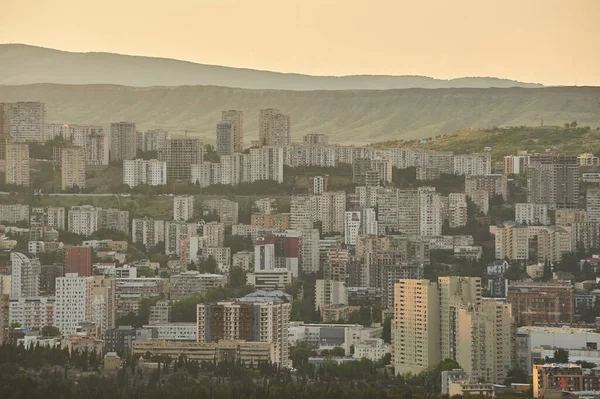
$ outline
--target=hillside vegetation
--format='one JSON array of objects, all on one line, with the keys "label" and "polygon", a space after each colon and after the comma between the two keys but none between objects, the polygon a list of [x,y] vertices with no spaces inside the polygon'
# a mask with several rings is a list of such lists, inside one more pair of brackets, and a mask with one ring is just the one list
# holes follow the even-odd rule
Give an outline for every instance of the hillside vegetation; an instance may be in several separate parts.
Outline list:
[{"label": "hillside vegetation", "polygon": [[255,89],[312,90],[342,90],[469,87],[477,88],[500,87],[541,87],[539,84],[524,83],[506,79],[479,77],[469,77],[447,80],[436,79],[423,76],[381,76],[375,75],[333,76],[316,76],[207,65],[171,59],[124,55],[108,53],[76,53],[19,44],[0,44],[0,84],[22,84],[45,83],[76,84],[114,84],[143,87],[153,86],[210,85]]},{"label": "hillside vegetation", "polygon": [[163,128],[181,135],[186,129],[189,135],[214,139],[215,124],[219,121],[222,109],[244,110],[246,145],[257,136],[258,111],[263,108],[275,107],[291,115],[293,140],[298,141],[307,133],[328,133],[332,142],[339,142],[361,144],[379,141],[432,137],[468,128],[491,128],[495,126],[537,126],[543,118],[545,125],[559,125],[576,120],[583,126],[600,126],[600,87],[580,87],[465,89],[416,89],[373,91],[293,91],[236,89],[210,86],[155,87],[143,88],[109,85],[73,85],[38,84],[19,86],[0,86],[0,101],[44,101],[47,105],[49,122],[109,125],[113,121],[132,121],[137,123],[138,129]]},{"label": "hillside vegetation", "polygon": [[529,127],[523,126],[502,128],[461,130],[450,134],[424,140],[404,140],[382,142],[373,144],[377,148],[418,147],[435,150],[452,151],[457,154],[466,153],[481,152],[486,147],[491,147],[491,152],[494,159],[499,159],[506,155],[515,154],[520,150],[525,150],[531,152],[542,152],[548,149],[557,152],[575,155],[586,152],[600,153],[600,122],[596,127],[561,127],[557,126],[537,127]]}]

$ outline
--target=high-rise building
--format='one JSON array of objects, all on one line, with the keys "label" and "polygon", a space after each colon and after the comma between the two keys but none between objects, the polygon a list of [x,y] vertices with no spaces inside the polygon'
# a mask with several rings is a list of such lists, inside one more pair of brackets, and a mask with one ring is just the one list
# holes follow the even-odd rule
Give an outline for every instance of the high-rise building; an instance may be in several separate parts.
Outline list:
[{"label": "high-rise building", "polygon": [[312,178],[313,186],[313,194],[317,195],[321,195],[328,190],[328,186],[329,180],[328,174],[324,176],[316,176]]},{"label": "high-rise building", "polygon": [[302,248],[301,234],[295,231],[287,231],[283,233],[274,233],[259,238],[255,244],[255,270],[270,270],[284,268],[291,271],[294,277],[298,277],[299,274]]},{"label": "high-rise building", "polygon": [[118,209],[113,208],[103,209],[98,207],[98,229],[104,229],[118,231],[122,232],[127,235],[130,235],[129,228],[129,211],[122,211]]},{"label": "high-rise building", "polygon": [[291,200],[290,227],[295,230],[299,230],[312,229],[315,223],[320,222],[322,233],[328,233],[335,232],[342,233],[344,228],[346,205],[346,197],[345,192],[325,192],[321,195],[303,196],[294,196]]},{"label": "high-rise building", "polygon": [[484,190],[488,192],[490,198],[499,195],[505,200],[508,198],[508,189],[507,176],[503,174],[489,174],[485,175],[469,175],[465,176],[465,193],[469,196],[474,192],[480,190]]},{"label": "high-rise building", "polygon": [[416,373],[437,366],[440,361],[440,332],[439,295],[437,284],[425,279],[406,279],[396,283],[394,298],[394,318],[392,322],[392,360],[397,374]]},{"label": "high-rise building", "polygon": [[111,144],[110,159],[113,161],[118,161],[122,160],[135,159],[137,150],[136,139],[136,127],[135,123],[125,122],[111,123]]},{"label": "high-rise building", "polygon": [[64,191],[72,188],[76,188],[80,189],[85,188],[85,179],[86,175],[85,164],[85,153],[83,147],[69,146],[67,147],[61,148],[61,189]]},{"label": "high-rise building", "polygon": [[92,309],[93,295],[94,277],[89,277],[79,276],[75,273],[68,273],[63,277],[56,278],[55,326],[60,330],[62,335],[66,336],[75,335],[77,328],[82,322],[88,322],[92,321]]},{"label": "high-rise building", "polygon": [[156,129],[152,130],[145,131],[143,135],[142,151],[158,151],[161,146],[163,141],[168,139],[171,137],[167,131],[160,129]]},{"label": "high-rise building", "polygon": [[8,143],[6,146],[6,171],[5,178],[6,184],[12,184],[20,186],[30,186],[30,169],[29,148],[27,144],[23,143]]},{"label": "high-rise building", "polygon": [[145,218],[141,219],[132,219],[132,243],[141,243],[148,249],[154,248],[159,242],[165,242],[165,224],[164,220],[159,220]]},{"label": "high-rise building", "polygon": [[45,226],[52,227],[59,230],[66,230],[65,227],[66,213],[64,207],[32,207],[30,214],[30,227],[43,227]]},{"label": "high-rise building", "polygon": [[285,146],[291,144],[291,123],[290,116],[282,114],[278,109],[264,109],[259,111],[259,146]]},{"label": "high-rise building", "polygon": [[80,206],[72,206],[68,212],[68,230],[69,232],[85,236],[89,236],[94,232],[98,230],[98,214],[100,209],[89,205],[84,205]]},{"label": "high-rise building", "polygon": [[9,106],[8,104],[0,103],[0,171],[5,166],[1,163],[6,159],[6,146],[10,141],[10,121]]},{"label": "high-rise building", "polygon": [[103,336],[105,331],[115,328],[116,322],[116,280],[113,278],[109,278],[102,276],[93,276],[92,301],[91,320],[97,327],[99,336]]},{"label": "high-rise building", "polygon": [[[588,215],[588,222],[593,223],[600,223],[600,188],[594,187],[587,189],[586,194],[586,207]],[[7,158],[7,164],[8,162],[8,156]]]},{"label": "high-rise building", "polygon": [[529,248],[528,227],[509,222],[497,227],[495,237],[495,258],[498,259],[521,260],[527,260],[529,257]]},{"label": "high-rise building", "polygon": [[238,213],[239,203],[225,199],[215,199],[203,202],[203,212],[205,216],[208,214],[212,214],[217,216],[220,222],[227,226],[238,224]]},{"label": "high-rise building", "polygon": [[209,304],[198,304],[197,309],[197,342],[217,342],[221,340],[244,340],[250,342],[265,342],[273,345],[273,362],[284,367],[290,367],[288,336],[288,331],[291,309],[290,298],[283,293],[278,291],[267,292],[260,291],[232,301]]},{"label": "high-rise building", "polygon": [[540,230],[537,236],[538,241],[537,248],[538,262],[560,262],[565,254],[573,251],[571,231],[561,227],[547,227]]},{"label": "high-rise building", "polygon": [[225,236],[225,224],[216,222],[210,222],[203,225],[203,235],[206,239],[205,243],[207,247],[223,247]]},{"label": "high-rise building", "polygon": [[86,167],[93,169],[99,167],[106,166],[109,164],[110,156],[110,136],[104,133],[104,128],[99,127],[97,132],[93,132],[90,134],[85,136],[84,144],[85,154],[85,161]]},{"label": "high-rise building", "polygon": [[307,229],[301,231],[302,236],[301,257],[302,262],[301,267],[302,272],[307,274],[318,271],[320,267],[319,244],[319,239],[320,237],[318,229]]},{"label": "high-rise building", "polygon": [[64,273],[76,273],[80,276],[84,277],[93,275],[92,270],[92,248],[83,246],[71,246],[64,249]]},{"label": "high-rise building", "polygon": [[145,184],[150,186],[165,185],[167,184],[167,170],[166,163],[155,159],[151,160],[136,159],[134,160],[125,160],[123,163],[123,183],[131,187],[135,187],[141,184]]},{"label": "high-rise building", "polygon": [[194,223],[188,223],[180,221],[170,221],[165,223],[165,255],[179,255],[182,241],[186,240],[197,232],[197,225]]},{"label": "high-rise building", "polygon": [[450,193],[448,197],[448,214],[449,224],[450,228],[456,228],[465,226],[467,222],[467,201],[466,194],[462,193]]},{"label": "high-rise building", "polygon": [[551,395],[545,395],[545,391],[549,390],[553,391],[558,390],[562,392],[581,391],[585,391],[584,377],[584,373],[581,365],[573,363],[549,363],[545,364],[537,364],[533,365],[533,398],[543,398]]},{"label": "high-rise building", "polygon": [[19,252],[13,252],[10,254],[11,264],[11,297],[19,298],[34,297],[39,295],[41,265],[37,258],[31,259]]},{"label": "high-rise building", "polygon": [[269,147],[255,148],[250,149],[250,182],[262,180],[274,180],[279,183],[283,183],[283,169],[284,163],[283,148],[279,147]]},{"label": "high-rise building", "polygon": [[45,126],[46,108],[44,103],[38,102],[17,102],[15,103],[5,103],[8,115],[8,123],[10,138],[13,142],[39,142],[44,141],[45,131]]},{"label": "high-rise building", "polygon": [[457,175],[487,175],[491,174],[491,155],[488,153],[479,154],[475,153],[470,154],[454,155],[453,162],[453,172]]},{"label": "high-rise building", "polygon": [[344,236],[344,241],[346,245],[356,245],[356,236],[360,233],[361,221],[361,211],[345,211]]},{"label": "high-rise building", "polygon": [[442,214],[442,205],[441,196],[435,192],[435,187],[421,187],[418,189],[419,205],[419,235],[424,236],[440,236],[442,232],[443,219]]},{"label": "high-rise building", "polygon": [[560,155],[531,155],[529,163],[527,167],[528,195],[528,203],[548,204],[549,209],[574,209],[578,208],[579,202],[579,192],[580,170],[578,161],[576,156]]},{"label": "high-rise building", "polygon": [[243,152],[244,148],[244,144],[243,143],[244,139],[243,120],[243,112],[235,110],[228,110],[226,111],[222,111],[222,121],[231,123],[232,129],[233,152],[239,153]]},{"label": "high-rise building", "polygon": [[320,146],[324,146],[328,145],[328,136],[324,134],[308,134],[303,136],[303,143],[306,145]]},{"label": "high-rise building", "polygon": [[216,151],[218,155],[230,155],[234,153],[234,128],[231,122],[227,121],[221,121],[216,126]]},{"label": "high-rise building", "polygon": [[348,289],[346,283],[342,281],[338,281],[327,279],[317,279],[315,286],[315,310],[319,311],[328,306],[335,305],[348,304]]},{"label": "high-rise building", "polygon": [[186,222],[194,217],[194,196],[176,196],[173,200],[173,220]]},{"label": "high-rise building", "polygon": [[517,203],[515,205],[515,219],[516,223],[530,225],[548,225],[550,221],[548,215],[548,206],[545,204]]},{"label": "high-rise building", "polygon": [[29,206],[20,204],[14,204],[12,205],[0,205],[0,221],[11,223],[15,223],[21,221],[29,221]]},{"label": "high-rise building", "polygon": [[203,148],[200,140],[191,138],[170,138],[172,139],[163,140],[158,151],[158,160],[162,162],[166,162],[167,168],[167,180],[170,181],[182,180],[191,181],[191,164],[201,164],[203,161]]}]

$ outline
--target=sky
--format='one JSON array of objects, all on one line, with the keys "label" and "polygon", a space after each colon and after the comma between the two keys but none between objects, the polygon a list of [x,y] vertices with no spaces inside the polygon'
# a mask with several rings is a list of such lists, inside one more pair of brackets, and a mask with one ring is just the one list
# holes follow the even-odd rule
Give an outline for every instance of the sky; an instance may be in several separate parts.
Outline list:
[{"label": "sky", "polygon": [[172,58],[208,64],[317,75],[379,74],[399,75],[422,75],[445,79],[468,76],[492,76],[551,85],[600,85],[600,0],[242,0],[0,0],[0,43],[21,43],[78,52],[97,51]]}]

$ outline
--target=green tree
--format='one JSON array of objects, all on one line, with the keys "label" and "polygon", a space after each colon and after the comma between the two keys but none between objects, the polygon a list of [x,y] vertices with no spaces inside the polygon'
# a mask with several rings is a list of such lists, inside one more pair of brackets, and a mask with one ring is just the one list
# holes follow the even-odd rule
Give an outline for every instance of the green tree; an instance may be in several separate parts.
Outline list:
[{"label": "green tree", "polygon": [[344,348],[337,346],[330,351],[330,355],[334,357],[343,357],[345,356],[345,352]]},{"label": "green tree", "polygon": [[569,361],[569,355],[567,350],[560,348],[554,351],[554,362],[561,363],[568,363]]},{"label": "green tree", "polygon": [[213,256],[211,255],[205,259],[200,261],[198,265],[198,270],[202,273],[209,273],[213,274],[216,273],[217,269],[217,263]]},{"label": "green tree", "polygon": [[237,266],[230,268],[229,274],[228,279],[229,277],[229,283],[230,287],[234,288],[238,288],[244,286],[246,283],[246,273],[241,267]]},{"label": "green tree", "polygon": [[43,326],[41,330],[41,335],[44,337],[56,337],[61,336],[60,330],[56,327],[52,326]]},{"label": "green tree", "polygon": [[383,339],[385,343],[391,344],[391,326],[392,318],[388,317],[386,317],[383,323],[382,339]]}]

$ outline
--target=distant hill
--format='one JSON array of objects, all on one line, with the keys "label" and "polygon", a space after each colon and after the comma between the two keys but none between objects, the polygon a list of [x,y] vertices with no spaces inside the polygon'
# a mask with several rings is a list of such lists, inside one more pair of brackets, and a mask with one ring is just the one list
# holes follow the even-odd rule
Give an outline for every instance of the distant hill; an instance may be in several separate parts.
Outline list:
[{"label": "distant hill", "polygon": [[534,127],[518,126],[502,128],[482,129],[470,129],[462,130],[427,140],[425,144],[422,140],[392,141],[375,143],[374,147],[383,149],[401,147],[417,147],[434,150],[451,151],[458,154],[465,153],[482,152],[485,147],[490,147],[492,156],[497,160],[508,154],[515,154],[522,149],[531,152],[542,152],[549,150],[574,155],[587,152],[600,153],[600,122],[596,127],[584,126],[578,123],[576,127],[554,126],[542,126]]},{"label": "distant hill", "polygon": [[172,59],[134,56],[106,53],[76,53],[19,44],[0,44],[0,84],[17,85],[39,83],[80,84],[113,84],[139,87],[160,86],[209,85],[253,89],[305,90],[373,90],[419,88],[465,88],[514,87],[542,87],[538,84],[526,83],[505,79],[481,77],[470,77],[448,80],[443,80],[420,76],[394,76],[358,75],[337,77],[333,76],[315,76],[274,72],[200,64]]},{"label": "distant hill", "polygon": [[236,109],[244,111],[246,144],[257,137],[258,110],[274,106],[291,115],[293,139],[299,141],[302,135],[308,133],[328,133],[334,142],[359,143],[432,137],[468,128],[491,128],[495,126],[539,126],[543,118],[544,125],[559,125],[576,120],[580,126],[600,127],[600,87],[501,88],[483,89],[416,89],[373,91],[296,91],[252,90],[207,86],[194,86],[139,88],[110,85],[73,85],[37,84],[20,86],[0,86],[0,101],[42,101],[47,103],[48,121],[60,123],[108,124],[115,121],[132,121],[137,123],[139,129],[164,128],[181,135],[185,129],[191,135],[214,139],[215,126],[220,118],[221,110]]}]

